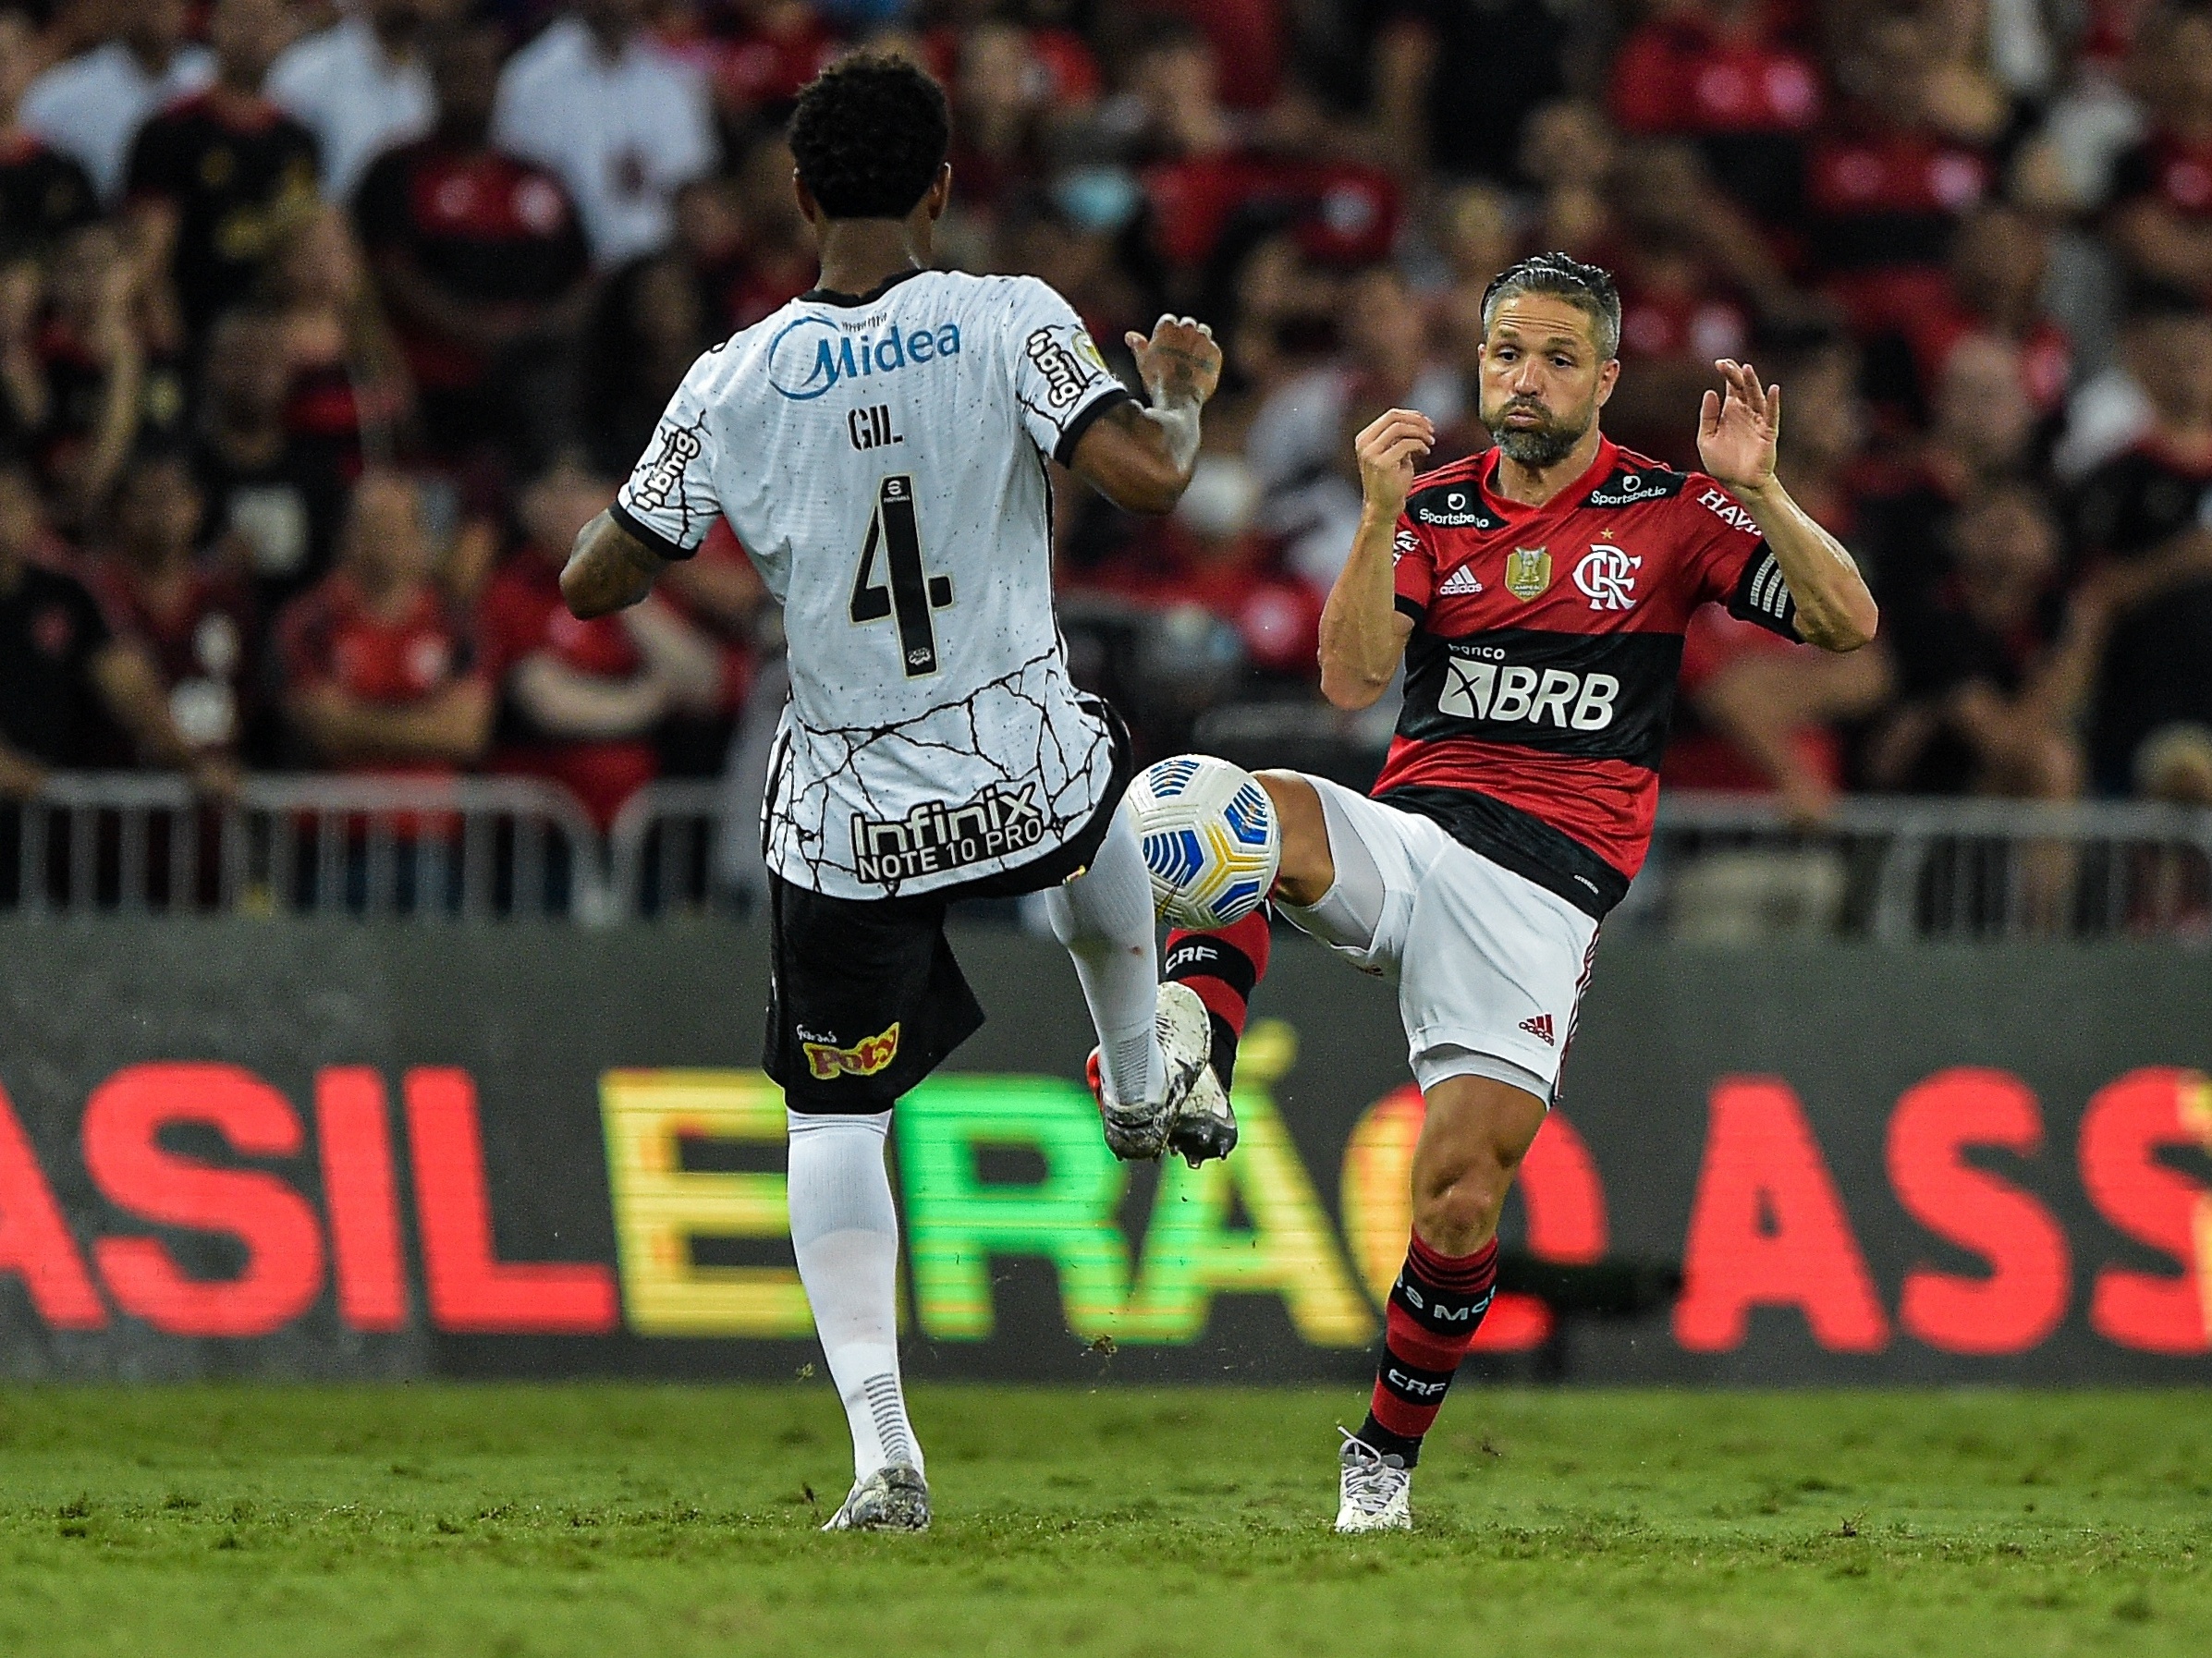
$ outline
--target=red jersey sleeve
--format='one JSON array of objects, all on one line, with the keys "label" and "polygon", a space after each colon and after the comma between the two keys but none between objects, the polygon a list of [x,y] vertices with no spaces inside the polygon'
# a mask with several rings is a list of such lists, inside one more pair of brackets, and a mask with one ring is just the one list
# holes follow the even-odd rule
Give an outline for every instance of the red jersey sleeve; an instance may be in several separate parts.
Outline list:
[{"label": "red jersey sleeve", "polygon": [[1393,537],[1393,555],[1396,608],[1418,623],[1424,619],[1432,602],[1436,577],[1434,547],[1425,533],[1402,512]]},{"label": "red jersey sleeve", "polygon": [[1797,640],[1794,603],[1778,564],[1750,512],[1710,476],[1693,473],[1680,496],[1684,563],[1690,579],[1692,607],[1708,602],[1725,604],[1730,615],[1793,641]]}]

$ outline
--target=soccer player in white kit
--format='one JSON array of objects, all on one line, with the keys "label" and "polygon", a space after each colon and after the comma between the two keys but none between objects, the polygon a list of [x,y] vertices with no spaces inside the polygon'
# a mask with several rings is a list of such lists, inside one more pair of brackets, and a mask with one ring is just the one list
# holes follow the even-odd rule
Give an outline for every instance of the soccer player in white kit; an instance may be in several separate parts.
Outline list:
[{"label": "soccer player in white kit", "polygon": [[1128,737],[1109,710],[1071,685],[1052,609],[1049,461],[1057,460],[1126,510],[1167,512],[1187,486],[1222,358],[1207,329],[1181,318],[1128,338],[1151,402],[1143,408],[1113,378],[1072,308],[1043,281],[929,270],[933,226],[949,197],[948,115],[942,89],[902,57],[861,54],[840,60],[801,93],[790,128],[798,198],[818,238],[820,286],[701,358],[688,374],[616,505],[581,532],[562,581],[570,609],[587,618],[643,600],[667,561],[692,555],[717,517],[726,517],[784,610],[792,684],[764,806],[774,957],[765,1063],[789,1105],[788,1206],[797,1262],[855,1443],[855,1485],[827,1529],[922,1530],[930,1519],[923,1463],[903,1401],[896,1341],[897,1224],[884,1156],[891,1106],[983,1023],[942,929],[952,898],[1045,891],[1055,932],[1070,951],[1099,1035],[1100,1103],[1108,1141],[1119,1156],[1219,1154],[1225,1128],[1185,1102],[1208,1055],[1209,1023],[1193,992],[1158,985],[1152,894],[1137,835],[1118,804],[1131,771]]}]

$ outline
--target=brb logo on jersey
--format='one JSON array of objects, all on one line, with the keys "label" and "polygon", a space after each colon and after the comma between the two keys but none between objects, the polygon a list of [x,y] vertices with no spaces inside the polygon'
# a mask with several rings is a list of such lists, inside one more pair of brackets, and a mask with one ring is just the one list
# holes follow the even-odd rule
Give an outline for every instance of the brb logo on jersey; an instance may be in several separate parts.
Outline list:
[{"label": "brb logo on jersey", "polygon": [[1587,597],[1592,611],[1627,611],[1635,603],[1633,586],[1643,560],[1608,543],[1595,543],[1577,564],[1572,577],[1577,587]]},{"label": "brb logo on jersey", "polygon": [[1544,725],[1583,732],[1603,730],[1612,724],[1620,689],[1620,679],[1604,672],[1583,674],[1558,667],[1537,668],[1455,654],[1446,664],[1445,682],[1436,700],[1439,713],[1469,720]]},{"label": "brb logo on jersey", "polygon": [[651,511],[663,507],[678,492],[689,463],[702,453],[702,441],[694,431],[674,427],[666,433],[660,451],[651,465],[630,489],[629,504],[631,508]]},{"label": "brb logo on jersey", "polygon": [[813,400],[846,382],[889,374],[960,353],[959,326],[948,322],[936,328],[918,327],[901,335],[895,324],[882,335],[850,334],[830,318],[803,314],[785,325],[769,343],[767,370],[770,382],[780,394],[792,400]]}]

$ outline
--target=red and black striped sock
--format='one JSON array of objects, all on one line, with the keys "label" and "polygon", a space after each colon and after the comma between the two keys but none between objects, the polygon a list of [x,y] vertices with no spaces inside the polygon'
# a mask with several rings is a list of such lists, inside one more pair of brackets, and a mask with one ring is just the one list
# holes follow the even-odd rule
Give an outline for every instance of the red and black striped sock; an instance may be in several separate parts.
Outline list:
[{"label": "red and black striped sock", "polygon": [[1163,979],[1190,985],[1208,1009],[1213,1033],[1211,1063],[1225,1091],[1231,1085],[1237,1049],[1246,1026],[1250,1000],[1267,968],[1271,945],[1268,908],[1265,906],[1229,927],[1207,932],[1171,930],[1164,957]]},{"label": "red and black striped sock", "polygon": [[1410,1468],[1418,1462],[1422,1439],[1436,1419],[1458,1367],[1493,1298],[1497,1275],[1497,1244],[1495,1238],[1469,1256],[1448,1257],[1438,1253],[1415,1235],[1388,1299],[1384,1344],[1368,1416],[1357,1437],[1381,1453],[1401,1455]]}]

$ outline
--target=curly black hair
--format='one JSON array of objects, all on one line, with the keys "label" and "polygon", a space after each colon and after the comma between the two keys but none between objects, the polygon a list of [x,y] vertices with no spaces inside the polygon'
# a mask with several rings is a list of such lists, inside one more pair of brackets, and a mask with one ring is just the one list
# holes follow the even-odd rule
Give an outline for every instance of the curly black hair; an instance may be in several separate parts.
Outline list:
[{"label": "curly black hair", "polygon": [[935,181],[949,150],[950,120],[947,96],[938,82],[907,58],[893,54],[860,52],[840,58],[801,91],[787,134],[800,177],[825,213],[831,218],[902,218],[911,212]]},{"label": "curly black hair", "polygon": [[1621,302],[1613,276],[1601,267],[1579,262],[1562,252],[1551,251],[1527,257],[1499,273],[1485,290],[1481,313],[1484,331],[1486,336],[1499,306],[1509,298],[1528,293],[1550,295],[1563,299],[1593,317],[1600,360],[1617,357],[1621,327]]}]

